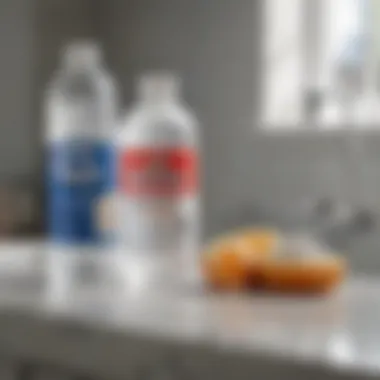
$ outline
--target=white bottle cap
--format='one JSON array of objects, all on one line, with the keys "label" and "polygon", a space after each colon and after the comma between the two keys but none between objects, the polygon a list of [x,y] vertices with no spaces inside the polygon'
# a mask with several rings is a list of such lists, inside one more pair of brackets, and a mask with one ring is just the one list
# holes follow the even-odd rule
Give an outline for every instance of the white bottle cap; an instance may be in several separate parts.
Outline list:
[{"label": "white bottle cap", "polygon": [[101,51],[99,47],[95,42],[89,41],[75,41],[66,46],[63,50],[63,62],[65,66],[70,67],[85,67],[97,65],[101,60],[102,55]]},{"label": "white bottle cap", "polygon": [[145,74],[141,76],[138,82],[138,93],[141,99],[148,101],[160,102],[175,99],[179,95],[180,87],[180,78],[176,75],[172,73],[168,72],[163,72],[152,72]]}]

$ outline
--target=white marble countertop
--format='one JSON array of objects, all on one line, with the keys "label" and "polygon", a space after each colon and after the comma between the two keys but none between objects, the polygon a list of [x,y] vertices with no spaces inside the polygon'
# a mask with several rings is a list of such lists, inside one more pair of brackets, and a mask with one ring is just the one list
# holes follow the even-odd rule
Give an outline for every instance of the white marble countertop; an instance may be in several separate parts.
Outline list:
[{"label": "white marble countertop", "polygon": [[[178,289],[171,291],[152,290],[141,294],[136,294],[98,289],[74,292],[68,297],[58,298],[49,294],[49,288],[42,276],[41,261],[35,261],[41,253],[41,245],[26,245],[2,244],[0,250],[4,254],[0,266],[9,268],[0,273],[0,351],[8,350],[11,354],[56,365],[74,368],[85,373],[93,372],[105,376],[126,376],[132,374],[137,377],[144,373],[169,373],[170,377],[193,378],[241,379],[259,375],[263,378],[277,379],[303,375],[316,378],[374,378],[380,376],[380,278],[351,278],[337,293],[325,298],[297,298],[256,295],[243,296],[206,294],[200,289]],[[26,253],[30,260],[27,265],[21,260],[7,261],[8,252],[12,252],[14,258]]]}]

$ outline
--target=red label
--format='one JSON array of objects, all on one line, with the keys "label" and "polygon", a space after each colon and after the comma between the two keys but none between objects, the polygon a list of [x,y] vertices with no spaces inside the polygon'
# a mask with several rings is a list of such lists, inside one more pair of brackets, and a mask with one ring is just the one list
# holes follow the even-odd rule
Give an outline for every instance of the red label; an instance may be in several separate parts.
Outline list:
[{"label": "red label", "polygon": [[120,161],[119,178],[121,187],[124,192],[131,195],[160,196],[176,196],[194,193],[197,187],[197,161],[195,152],[191,149],[187,148],[130,148],[126,151],[121,153]]}]

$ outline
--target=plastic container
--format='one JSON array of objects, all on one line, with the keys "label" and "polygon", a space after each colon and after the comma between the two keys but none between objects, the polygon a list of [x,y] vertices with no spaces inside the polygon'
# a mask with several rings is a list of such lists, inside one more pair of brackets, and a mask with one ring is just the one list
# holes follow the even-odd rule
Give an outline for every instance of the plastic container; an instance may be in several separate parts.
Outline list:
[{"label": "plastic container", "polygon": [[114,131],[116,104],[116,91],[111,77],[103,67],[101,53],[96,44],[89,42],[74,42],[64,50],[60,67],[47,89],[45,102],[46,118],[45,142],[46,146],[46,188],[47,210],[46,218],[49,243],[53,250],[52,257],[53,267],[58,266],[59,274],[55,274],[56,278],[67,278],[70,282],[75,276],[75,268],[88,261],[92,266],[96,260],[95,254],[99,253],[108,239],[100,228],[99,213],[99,206],[103,199],[114,189],[114,149],[111,136]]},{"label": "plastic container", "polygon": [[172,279],[175,274],[180,281],[196,275],[198,246],[200,235],[199,184],[198,171],[198,126],[195,117],[183,103],[180,96],[180,80],[170,73],[156,72],[142,76],[138,83],[137,91],[138,99],[127,115],[120,131],[117,136],[117,218],[117,232],[124,256],[127,260],[127,274],[131,280],[140,284]]}]

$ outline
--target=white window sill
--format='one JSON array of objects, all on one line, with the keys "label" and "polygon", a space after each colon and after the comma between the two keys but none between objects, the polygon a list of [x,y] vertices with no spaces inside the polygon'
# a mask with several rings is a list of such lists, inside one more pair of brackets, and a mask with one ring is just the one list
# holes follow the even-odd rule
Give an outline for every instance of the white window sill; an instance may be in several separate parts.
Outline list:
[{"label": "white window sill", "polygon": [[322,125],[308,126],[304,124],[296,125],[276,124],[278,125],[259,125],[257,130],[260,134],[277,136],[275,135],[293,135],[297,134],[301,135],[326,134],[346,134],[344,135],[370,133],[375,133],[380,135],[380,122],[378,123],[371,123],[360,125],[355,124],[351,123],[346,123],[330,125]]}]

